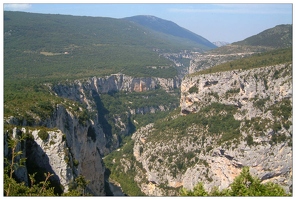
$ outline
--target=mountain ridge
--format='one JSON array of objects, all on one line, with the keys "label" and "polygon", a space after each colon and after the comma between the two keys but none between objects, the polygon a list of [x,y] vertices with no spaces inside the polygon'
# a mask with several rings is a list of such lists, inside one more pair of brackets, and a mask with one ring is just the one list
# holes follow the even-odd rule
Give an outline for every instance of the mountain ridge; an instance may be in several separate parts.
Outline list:
[{"label": "mountain ridge", "polygon": [[136,16],[129,17],[123,18],[123,19],[137,23],[141,25],[149,28],[156,31],[175,36],[188,39],[194,42],[199,43],[206,46],[210,48],[216,48],[216,45],[215,45],[203,37],[184,28],[171,21],[162,19],[154,16],[148,15],[138,15]]},{"label": "mountain ridge", "polygon": [[277,48],[285,48],[291,46],[292,46],[292,25],[290,24],[281,24],[274,27],[265,30],[255,35],[249,37],[241,41],[235,42],[231,44],[236,45],[242,45],[259,46],[263,46]]}]

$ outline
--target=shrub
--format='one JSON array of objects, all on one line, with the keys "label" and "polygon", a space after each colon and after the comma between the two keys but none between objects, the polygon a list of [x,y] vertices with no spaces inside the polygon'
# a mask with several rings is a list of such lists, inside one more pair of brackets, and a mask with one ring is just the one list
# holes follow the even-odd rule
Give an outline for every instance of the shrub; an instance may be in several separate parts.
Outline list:
[{"label": "shrub", "polygon": [[44,141],[46,141],[47,140],[49,135],[48,132],[42,129],[38,132],[38,137],[39,137]]},{"label": "shrub", "polygon": [[250,135],[248,135],[245,140],[246,140],[248,146],[250,146],[254,144],[253,139],[254,138]]},{"label": "shrub", "polygon": [[192,93],[198,93],[199,91],[197,87],[195,86],[194,86],[192,87],[187,91],[191,94]]},{"label": "shrub", "polygon": [[206,152],[208,152],[214,148],[211,146],[207,146],[206,148]]},{"label": "shrub", "polygon": [[214,187],[211,192],[207,192],[201,182],[196,185],[193,189],[192,191],[187,190],[183,187],[180,191],[180,195],[183,196],[288,196],[280,185],[268,182],[269,183],[264,184],[263,185],[257,177],[252,177],[249,171],[249,167],[244,167],[240,175],[235,178],[233,183],[230,185],[230,189],[225,189],[221,191],[219,191],[217,187]]},{"label": "shrub", "polygon": [[265,103],[269,100],[270,100],[270,97],[264,99],[260,99],[254,102],[253,104],[254,106],[262,111],[263,111],[264,107],[265,107]]},{"label": "shrub", "polygon": [[213,96],[218,100],[219,100],[219,96],[217,92],[212,92],[208,94]]},{"label": "shrub", "polygon": [[73,163],[76,168],[79,164],[79,161],[75,159],[74,159]]},{"label": "shrub", "polygon": [[240,92],[240,88],[234,89],[235,88],[231,89],[230,88],[227,92],[226,90],[225,97],[227,98],[232,94],[236,94]]}]

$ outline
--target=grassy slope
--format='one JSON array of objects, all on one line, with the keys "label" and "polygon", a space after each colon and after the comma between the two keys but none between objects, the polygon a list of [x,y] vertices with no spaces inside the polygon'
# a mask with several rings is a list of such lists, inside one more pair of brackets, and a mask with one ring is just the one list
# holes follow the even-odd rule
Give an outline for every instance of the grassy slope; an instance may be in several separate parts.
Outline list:
[{"label": "grassy slope", "polygon": [[279,25],[272,28],[266,30],[256,35],[246,38],[245,40],[233,43],[235,45],[245,45],[258,46],[262,46],[276,48],[286,48],[291,46],[292,44],[292,25],[288,24],[284,25]]}]

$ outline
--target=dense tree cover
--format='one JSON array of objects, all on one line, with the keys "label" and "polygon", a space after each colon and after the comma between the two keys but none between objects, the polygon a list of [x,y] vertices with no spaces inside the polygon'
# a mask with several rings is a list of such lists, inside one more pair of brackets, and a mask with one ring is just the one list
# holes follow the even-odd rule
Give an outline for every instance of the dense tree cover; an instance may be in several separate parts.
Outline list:
[{"label": "dense tree cover", "polygon": [[220,72],[236,70],[240,69],[245,70],[262,67],[275,65],[279,64],[290,63],[292,62],[292,48],[289,48],[285,49],[281,49],[270,51],[263,53],[254,54],[254,55],[244,58],[225,63],[218,65],[215,66],[195,73],[190,74],[190,76],[194,76],[198,75],[205,74]]},{"label": "dense tree cover", "polygon": [[[173,77],[177,75],[174,63],[163,57],[158,55],[161,52],[179,52],[185,49],[192,49],[192,43],[188,46],[185,41],[180,41],[162,34],[150,31],[134,23],[124,20],[96,17],[86,17],[55,15],[38,14],[17,12],[4,12],[4,74],[5,79],[36,79],[45,81],[49,81],[67,79],[78,79],[83,77],[108,75],[119,72],[133,76],[142,76]],[[156,68],[151,68],[146,66],[156,66]],[[168,66],[168,68],[162,68],[162,66]]]},{"label": "dense tree cover", "polygon": [[203,183],[199,183],[195,186],[193,190],[187,190],[183,187],[180,191],[180,195],[183,196],[290,196],[290,194],[286,194],[283,188],[277,184],[276,184],[269,182],[264,184],[262,183],[261,182],[259,178],[251,176],[250,172],[248,167],[244,167],[241,172],[239,176],[237,176],[232,184],[231,184],[229,189],[225,189],[221,191],[216,187],[215,187],[209,192],[206,191],[203,185]]},{"label": "dense tree cover", "polygon": [[175,91],[174,93],[168,93],[165,91],[161,89],[155,89],[157,90],[153,90],[141,92],[131,92],[133,93],[125,92],[118,92],[107,94],[101,94],[100,97],[104,103],[104,105],[110,113],[117,113],[126,112],[128,108],[129,109],[135,109],[143,107],[157,107],[161,105],[175,105],[179,103],[178,97],[179,95],[179,91]]},{"label": "dense tree cover", "polygon": [[51,95],[48,89],[44,86],[39,83],[25,82],[19,81],[21,82],[14,82],[5,81],[4,88],[4,117],[14,116],[19,119],[21,125],[24,120],[26,120],[28,126],[34,124],[34,119],[30,113],[34,113],[40,117],[40,119],[45,119],[51,115],[55,105],[61,102],[61,99],[55,96]]}]

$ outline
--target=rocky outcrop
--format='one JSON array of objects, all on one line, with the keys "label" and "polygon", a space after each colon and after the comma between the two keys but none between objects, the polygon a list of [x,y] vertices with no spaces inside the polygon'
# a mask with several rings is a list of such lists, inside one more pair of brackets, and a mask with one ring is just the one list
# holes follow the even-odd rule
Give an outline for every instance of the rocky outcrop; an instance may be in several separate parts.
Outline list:
[{"label": "rocky outcrop", "polygon": [[33,163],[45,171],[50,173],[54,175],[51,179],[56,182],[60,183],[64,187],[64,191],[68,192],[69,187],[69,183],[74,180],[74,166],[70,166],[73,162],[73,157],[69,155],[69,150],[67,147],[66,142],[63,138],[63,134],[60,130],[52,131],[47,131],[48,135],[46,140],[41,139],[37,134],[42,130],[28,130],[24,129],[24,133],[29,132],[29,134],[32,134],[34,141],[28,141],[28,143],[31,143],[28,149],[29,153],[27,155],[27,166],[29,163]]},{"label": "rocky outcrop", "polygon": [[[256,108],[253,104],[260,99],[266,99],[266,104],[270,105],[285,99],[292,99],[292,88],[291,65],[284,65],[280,65],[260,68],[249,70],[238,70],[208,74],[197,76],[189,76],[183,79],[181,86],[181,96],[180,105],[182,113],[193,112],[197,112],[200,108],[213,102],[218,102],[227,105],[234,105],[247,112],[245,116],[237,116],[238,118],[242,118],[250,119],[257,116],[261,116],[264,112],[260,109]],[[195,91],[191,92],[193,88]]]},{"label": "rocky outcrop", "polygon": [[[32,134],[33,140],[27,140],[27,145],[23,146],[21,150],[28,159],[28,162],[33,164],[44,171],[54,174],[52,179],[62,185],[66,193],[70,183],[79,175],[84,176],[86,180],[90,181],[87,187],[87,191],[91,194],[96,195],[105,195],[104,184],[104,173],[105,169],[102,160],[102,155],[110,150],[106,148],[106,139],[104,134],[96,117],[87,119],[86,121],[82,122],[74,111],[62,104],[58,104],[54,110],[54,112],[50,118],[41,122],[36,122],[38,126],[48,127],[47,128],[43,128],[48,135],[46,139],[41,139],[39,135],[40,129],[32,127],[34,130],[22,128],[22,133]],[[12,117],[5,120],[9,123],[18,123],[17,119]]]},{"label": "rocky outcrop", "polygon": [[47,123],[49,127],[58,127],[65,135],[68,154],[70,167],[72,168],[75,175],[75,177],[79,175],[84,175],[85,179],[90,181],[88,188],[91,193],[95,195],[104,195],[104,167],[102,161],[102,155],[107,152],[106,145],[106,141],[105,136],[98,121],[96,117],[89,119],[83,123],[79,120],[79,117],[75,116],[71,111],[66,109],[62,106],[58,105],[56,111],[53,116],[53,120]]},{"label": "rocky outcrop", "polygon": [[133,115],[135,114],[139,114],[154,113],[160,111],[167,111],[173,108],[173,107],[177,107],[174,105],[168,106],[160,105],[158,106],[147,106],[134,109],[130,109],[130,113]]},{"label": "rocky outcrop", "polygon": [[[114,75],[103,77],[94,77],[83,81],[79,80],[74,81],[67,84],[59,84],[52,86],[52,90],[59,96],[69,98],[77,101],[85,101],[89,92],[94,91],[99,94],[102,93],[109,93],[121,91],[130,92],[139,92],[158,89],[156,88],[161,88],[167,91],[172,90],[179,87],[181,82],[179,78],[167,78],[169,79],[154,77],[147,77],[137,78],[129,76],[122,74],[112,74]],[[86,90],[88,93],[84,93]]]},{"label": "rocky outcrop", "polygon": [[191,61],[190,60],[190,65],[188,70],[189,74],[206,69],[220,64],[234,60],[239,59],[252,55],[255,52],[248,52],[232,53],[228,53],[228,54],[224,52],[220,54],[218,53],[211,52],[209,53],[202,54],[198,53],[194,54],[194,55]]},{"label": "rocky outcrop", "polygon": [[[248,70],[239,70],[185,77],[182,82],[181,87],[180,113],[166,118],[163,122],[166,127],[160,130],[155,124],[150,124],[138,130],[132,137],[134,141],[134,155],[137,165],[141,164],[141,170],[137,170],[137,175],[134,179],[145,194],[153,196],[178,195],[178,187],[184,187],[191,190],[199,182],[204,183],[205,188],[209,191],[216,186],[221,190],[227,188],[241,171],[243,166],[248,166],[252,175],[258,177],[264,183],[270,181],[279,184],[288,192],[292,192],[292,64],[287,64],[279,65]],[[173,123],[183,125],[182,130],[178,129]],[[184,125],[190,119],[192,124]],[[229,129],[224,128],[229,125]]]}]

